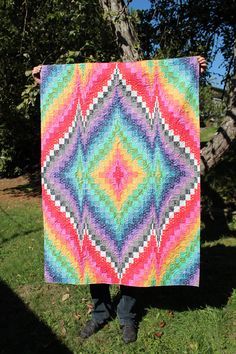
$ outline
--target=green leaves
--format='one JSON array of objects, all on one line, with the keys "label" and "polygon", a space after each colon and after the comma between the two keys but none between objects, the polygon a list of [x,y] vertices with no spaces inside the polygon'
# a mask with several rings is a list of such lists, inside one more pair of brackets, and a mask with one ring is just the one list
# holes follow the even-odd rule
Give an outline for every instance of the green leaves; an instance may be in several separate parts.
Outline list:
[{"label": "green leaves", "polygon": [[[24,111],[25,117],[25,118],[29,119],[30,117],[28,113],[29,113],[29,110],[30,106],[35,106],[36,99],[39,93],[39,87],[33,83],[25,86],[25,89],[23,90],[21,95],[22,101],[19,105],[15,106],[18,111]],[[27,71],[28,76],[29,76],[28,72],[30,71]]]}]

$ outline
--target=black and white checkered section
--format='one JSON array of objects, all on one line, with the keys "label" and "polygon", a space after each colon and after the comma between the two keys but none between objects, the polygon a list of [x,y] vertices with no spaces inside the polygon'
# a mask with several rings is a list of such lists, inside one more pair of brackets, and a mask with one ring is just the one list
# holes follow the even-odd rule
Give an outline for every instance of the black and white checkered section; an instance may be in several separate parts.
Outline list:
[{"label": "black and white checkered section", "polygon": [[186,206],[187,201],[189,201],[194,194],[200,182],[200,165],[193,154],[188,146],[186,146],[185,142],[180,140],[180,135],[175,135],[173,130],[169,129],[169,125],[166,123],[159,110],[159,122],[165,134],[168,138],[170,143],[172,143],[178,149],[181,154],[185,154],[186,159],[188,160],[190,165],[193,165],[194,175],[194,180],[191,184],[191,188],[185,189],[184,193],[180,195],[179,200],[175,200],[174,205],[169,206],[169,210],[165,213],[165,217],[162,221],[159,232],[158,240],[158,247],[160,247],[162,235],[164,230],[165,230],[167,225],[169,224],[170,220],[174,218],[175,213],[179,212],[181,208]]},{"label": "black and white checkered section", "polygon": [[78,122],[79,116],[80,115],[76,114],[75,117],[67,131],[62,138],[59,138],[58,143],[53,145],[55,146],[51,149],[49,153],[46,157],[42,167],[41,168],[41,176],[42,186],[45,188],[46,192],[50,197],[50,198],[54,203],[56,207],[59,207],[60,211],[65,214],[66,218],[68,218],[73,227],[77,232],[78,236],[79,234],[79,228],[77,223],[72,212],[70,211],[69,207],[65,205],[65,203],[61,200],[59,195],[56,195],[53,188],[47,180],[46,178],[47,170],[50,164],[54,161],[58,154],[61,149],[67,144],[68,144],[70,139],[74,133],[76,127]]},{"label": "black and white checkered section", "polygon": [[142,240],[139,241],[139,246],[133,248],[124,259],[120,265],[118,261],[113,258],[115,257],[111,257],[111,254],[104,244],[101,244],[101,242],[98,237],[92,234],[89,230],[89,226],[87,224],[84,229],[84,233],[86,233],[90,239],[91,243],[99,253],[100,253],[101,257],[105,258],[107,262],[111,264],[111,266],[115,271],[117,275],[117,277],[121,280],[129,266],[129,265],[134,263],[134,259],[136,258],[138,259],[141,253],[143,253],[149,242],[151,238],[151,235],[155,235],[156,231],[155,232],[154,224],[151,224],[150,229],[150,230],[147,234],[143,236]]},{"label": "black and white checkered section", "polygon": [[136,101],[138,109],[140,107],[147,120],[148,120],[151,125],[152,125],[154,120],[156,108],[156,106],[155,104],[154,112],[150,112],[149,108],[148,108],[146,103],[143,99],[142,96],[138,95],[137,91],[132,89],[131,85],[127,85],[127,83],[125,79],[123,79],[123,77],[118,68],[117,71],[117,72],[119,83],[126,92],[127,96],[129,96],[134,100]]},{"label": "black and white checkered section", "polygon": [[137,104],[137,107],[139,107],[142,109],[142,113],[144,114],[151,124],[153,123],[155,114],[155,110],[154,108],[154,112],[150,112],[145,101],[143,101],[142,97],[138,95],[136,91],[132,89],[131,85],[127,85],[126,81],[123,77],[119,70],[118,66],[116,64],[116,67],[110,78],[107,83],[107,85],[103,86],[102,91],[98,92],[97,97],[93,98],[93,102],[89,104],[89,108],[87,109],[85,117],[83,117],[81,113],[81,115],[83,124],[85,127],[88,120],[89,120],[95,109],[97,109],[99,104],[103,103],[104,99],[113,88],[118,84],[120,84],[125,91],[126,91],[127,95],[136,100]]},{"label": "black and white checkered section", "polygon": [[107,82],[107,85],[105,85],[102,87],[102,91],[99,91],[97,95],[97,97],[93,98],[93,101],[89,104],[89,108],[86,111],[86,113],[84,117],[81,114],[83,126],[85,127],[91,116],[94,112],[94,110],[98,108],[98,105],[104,102],[104,100],[115,85],[116,81],[116,79],[118,76],[118,70],[117,65],[116,67],[110,78]]},{"label": "black and white checkered section", "polygon": [[156,227],[155,229],[153,222],[151,225],[148,233],[144,234],[142,238],[139,242],[139,246],[133,247],[133,250],[126,255],[121,265],[119,270],[120,278],[121,279],[124,275],[129,266],[134,263],[134,259],[138,259],[139,258],[141,253],[143,253],[145,249],[148,245],[152,235],[154,235],[156,239]]},{"label": "black and white checkered section", "polygon": [[111,256],[111,254],[104,244],[102,244],[101,240],[89,230],[89,226],[90,225],[86,224],[83,230],[83,234],[87,234],[89,239],[91,243],[99,253],[100,253],[101,257],[106,258],[106,261],[111,264],[111,266],[115,271],[117,274],[119,273],[118,260]]}]

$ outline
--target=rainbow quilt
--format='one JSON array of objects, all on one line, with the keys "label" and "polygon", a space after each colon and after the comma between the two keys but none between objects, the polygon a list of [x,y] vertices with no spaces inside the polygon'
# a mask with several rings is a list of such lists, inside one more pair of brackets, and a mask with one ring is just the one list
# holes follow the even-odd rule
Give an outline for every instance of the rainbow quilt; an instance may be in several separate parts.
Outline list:
[{"label": "rainbow quilt", "polygon": [[44,225],[45,282],[76,284],[104,283],[146,287],[153,286],[182,285],[199,286],[200,230],[200,166],[199,125],[199,67],[196,56],[174,59],[150,60],[128,63],[115,62],[54,65],[43,65],[41,73],[41,159],[42,201]]}]

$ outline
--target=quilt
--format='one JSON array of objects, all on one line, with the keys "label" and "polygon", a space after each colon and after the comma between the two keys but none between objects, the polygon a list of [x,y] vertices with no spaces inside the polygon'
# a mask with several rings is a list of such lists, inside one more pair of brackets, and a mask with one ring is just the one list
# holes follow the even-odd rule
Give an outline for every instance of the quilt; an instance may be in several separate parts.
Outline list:
[{"label": "quilt", "polygon": [[145,287],[179,285],[199,286],[200,230],[200,159],[199,118],[199,67],[196,56],[180,58],[131,62],[90,63],[43,65],[41,73],[40,103],[41,111],[41,166],[42,202],[44,229],[45,281],[50,283],[87,284],[103,283]]}]

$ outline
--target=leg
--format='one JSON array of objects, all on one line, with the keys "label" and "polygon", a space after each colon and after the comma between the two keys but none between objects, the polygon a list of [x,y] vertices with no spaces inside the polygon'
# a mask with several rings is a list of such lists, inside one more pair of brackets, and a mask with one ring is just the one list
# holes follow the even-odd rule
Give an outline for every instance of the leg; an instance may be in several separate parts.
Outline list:
[{"label": "leg", "polygon": [[123,325],[126,323],[134,323],[135,321],[136,315],[135,311],[136,299],[135,292],[136,288],[130,286],[126,286],[122,285],[120,287],[121,294],[121,298],[119,303],[117,307],[117,314],[121,325]]},{"label": "leg", "polygon": [[90,292],[94,306],[94,308],[92,312],[92,317],[96,322],[100,324],[107,321],[111,316],[112,308],[110,293],[109,288],[109,284],[91,284],[90,287]]},{"label": "leg", "polygon": [[98,331],[106,324],[108,320],[111,316],[111,312],[112,308],[110,295],[109,288],[109,284],[90,284],[90,292],[94,306],[92,313],[92,319],[88,321],[82,329],[80,333],[80,337],[84,339],[89,337]]},{"label": "leg", "polygon": [[137,337],[137,328],[135,320],[136,318],[136,313],[135,309],[136,301],[136,288],[128,286],[120,286],[121,294],[121,298],[119,303],[117,307],[117,313],[123,333],[123,339],[125,343],[128,343],[136,341]]}]

